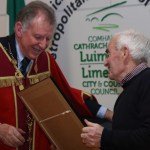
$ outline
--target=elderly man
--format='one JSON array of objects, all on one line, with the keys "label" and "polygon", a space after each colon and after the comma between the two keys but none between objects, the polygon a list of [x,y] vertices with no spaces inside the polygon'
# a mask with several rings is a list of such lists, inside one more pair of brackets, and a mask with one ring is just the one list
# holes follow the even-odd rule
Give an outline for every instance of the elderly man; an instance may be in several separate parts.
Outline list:
[{"label": "elderly man", "polygon": [[150,142],[150,68],[147,67],[149,61],[150,49],[150,40],[140,33],[133,30],[129,30],[127,31],[121,32],[114,35],[110,41],[106,52],[108,56],[103,64],[108,67],[109,73],[109,78],[118,82],[122,85],[123,91],[118,98],[115,104],[113,113],[107,110],[105,117],[112,120],[112,129],[107,129],[100,125],[85,120],[87,127],[83,128],[81,136],[83,142],[89,147],[98,147],[102,150],[148,150],[150,146],[149,144]]}]

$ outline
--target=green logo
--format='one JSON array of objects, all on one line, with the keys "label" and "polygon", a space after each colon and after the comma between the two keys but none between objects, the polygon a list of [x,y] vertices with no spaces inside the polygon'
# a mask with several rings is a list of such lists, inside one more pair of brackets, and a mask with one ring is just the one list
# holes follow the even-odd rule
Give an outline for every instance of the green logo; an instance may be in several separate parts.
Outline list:
[{"label": "green logo", "polygon": [[101,13],[107,10],[109,10],[116,7],[123,5],[128,2],[126,1],[122,1],[124,2],[117,3],[112,5],[108,7],[106,7],[91,13],[86,16],[86,21],[88,21],[92,23],[94,21],[95,21],[99,24],[98,25],[93,27],[93,29],[104,31],[108,32],[109,31],[112,29],[118,28],[120,26],[116,24],[105,23],[105,20],[107,20],[107,18],[114,16],[116,16],[122,18],[124,17],[120,14],[115,12],[108,13],[104,15],[105,16],[99,18],[94,15],[96,15]]}]

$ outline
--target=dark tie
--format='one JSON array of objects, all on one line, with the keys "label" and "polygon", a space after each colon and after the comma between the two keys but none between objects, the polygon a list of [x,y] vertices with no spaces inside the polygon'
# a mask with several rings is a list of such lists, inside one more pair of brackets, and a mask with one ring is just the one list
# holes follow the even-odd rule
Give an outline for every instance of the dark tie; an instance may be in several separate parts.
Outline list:
[{"label": "dark tie", "polygon": [[30,61],[29,59],[25,57],[21,62],[21,66],[20,70],[25,77],[26,75],[26,69]]}]

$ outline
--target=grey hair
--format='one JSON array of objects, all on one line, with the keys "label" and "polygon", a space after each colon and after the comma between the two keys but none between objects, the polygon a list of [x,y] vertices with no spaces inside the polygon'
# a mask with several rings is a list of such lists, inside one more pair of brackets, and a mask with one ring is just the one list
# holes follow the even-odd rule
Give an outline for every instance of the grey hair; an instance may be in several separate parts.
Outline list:
[{"label": "grey hair", "polygon": [[29,3],[18,13],[17,17],[16,22],[19,21],[21,22],[23,26],[23,30],[25,31],[29,26],[33,20],[39,13],[40,12],[44,14],[46,18],[46,19],[49,24],[54,26],[55,29],[56,27],[56,19],[54,11],[50,6],[45,3],[41,1],[33,1]]},{"label": "grey hair", "polygon": [[132,57],[135,61],[138,64],[144,62],[148,64],[150,63],[150,41],[147,37],[140,33],[135,31],[136,30],[125,30],[127,31],[120,32],[115,34],[114,36],[117,36],[117,40],[116,47],[118,50],[124,47],[125,46],[129,48],[130,53]]}]

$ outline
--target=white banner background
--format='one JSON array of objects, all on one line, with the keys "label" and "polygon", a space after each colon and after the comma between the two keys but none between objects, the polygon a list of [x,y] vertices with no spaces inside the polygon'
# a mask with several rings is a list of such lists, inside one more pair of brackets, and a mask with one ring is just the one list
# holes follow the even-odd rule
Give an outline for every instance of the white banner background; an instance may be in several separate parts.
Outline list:
[{"label": "white banner background", "polygon": [[[103,66],[103,62],[105,57],[105,51],[108,42],[113,33],[124,30],[124,29],[133,28],[141,32],[150,37],[150,29],[149,31],[150,23],[150,6],[147,0],[143,1],[137,0],[129,0],[125,1],[115,0],[42,0],[52,6],[56,12],[58,27],[55,34],[53,43],[52,48],[52,52],[64,74],[71,86],[75,87],[94,94],[96,96],[100,103],[108,107],[112,110],[115,102],[118,95],[122,89],[118,86],[116,82],[110,81],[107,77],[107,69]],[[108,31],[93,29],[93,27],[96,27],[99,26],[104,29],[108,30]],[[102,10],[97,13],[87,17],[87,15],[97,11]],[[32,0],[26,0],[26,3],[30,2]],[[93,48],[89,46],[94,45]],[[110,25],[113,28],[109,28]]]}]

